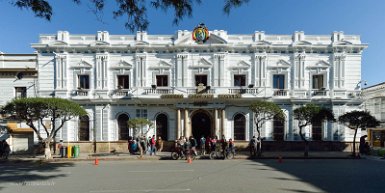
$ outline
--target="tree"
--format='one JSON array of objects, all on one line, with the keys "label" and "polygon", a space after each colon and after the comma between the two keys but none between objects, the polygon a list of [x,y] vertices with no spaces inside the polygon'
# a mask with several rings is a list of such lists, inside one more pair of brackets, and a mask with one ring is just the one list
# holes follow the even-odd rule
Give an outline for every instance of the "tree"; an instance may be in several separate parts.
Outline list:
[{"label": "tree", "polygon": [[338,120],[339,122],[349,128],[354,130],[353,146],[353,150],[352,155],[354,158],[356,155],[356,147],[355,149],[356,138],[357,132],[359,128],[364,129],[368,127],[373,127],[377,126],[381,123],[367,111],[352,111],[344,114],[339,117]]},{"label": "tree", "polygon": [[[82,116],[87,114],[85,110],[78,104],[74,102],[65,99],[55,98],[19,98],[7,103],[1,110],[3,115],[4,114],[10,119],[14,119],[18,120],[25,121],[28,126],[33,129],[41,143],[42,141],[45,145],[45,158],[50,159],[51,157],[50,144],[55,137],[58,131],[62,128],[65,123],[75,117]],[[39,122],[44,129],[46,136],[43,136],[36,126],[36,122]],[[49,120],[51,124],[45,124],[45,120]],[[57,122],[60,125],[56,125]]]},{"label": "tree", "polygon": [[298,120],[299,133],[301,138],[305,143],[305,147],[304,156],[306,157],[308,156],[309,148],[309,142],[305,137],[302,131],[305,127],[317,122],[322,122],[326,120],[329,121],[335,121],[334,115],[332,111],[329,109],[321,107],[317,105],[309,103],[294,110],[294,119]]},{"label": "tree", "polygon": [[284,113],[278,105],[272,102],[266,101],[261,101],[259,100],[252,103],[249,108],[254,114],[254,122],[256,129],[259,141],[258,139],[257,146],[258,146],[257,151],[257,155],[259,158],[262,154],[262,146],[261,129],[266,122],[275,118],[279,120],[284,121],[285,119],[285,115]]},{"label": "tree", "polygon": [[[152,122],[147,119],[143,118],[133,118],[135,119],[131,119],[127,122],[128,126],[134,129],[134,138],[138,138],[138,139],[142,137],[143,135],[147,135],[147,133],[151,130],[149,129],[145,132],[143,131],[143,127],[146,126],[152,127]],[[138,140],[138,147],[140,152],[140,156],[143,156],[143,148]]]},{"label": "tree", "polygon": [[[115,0],[117,4],[117,8],[113,12],[113,16],[115,19],[119,17],[126,16],[127,20],[125,23],[125,27],[129,29],[132,33],[137,30],[142,31],[146,30],[148,28],[149,22],[146,15],[147,11],[147,7],[153,8],[157,10],[161,9],[165,11],[172,10],[174,14],[173,24],[177,24],[187,16],[190,17],[192,16],[194,2],[196,4],[200,4],[203,0],[152,0],[148,1],[144,0]],[[53,14],[53,9],[48,0],[11,0],[11,3],[15,6],[24,9],[31,10],[35,15],[37,17],[43,18],[50,21]],[[93,14],[100,14],[104,7],[106,0],[72,0],[75,4],[79,4],[82,2],[87,1],[91,4]],[[246,3],[250,0],[224,0],[224,4],[223,9],[224,13],[229,14],[232,9],[240,6],[245,3]]]}]

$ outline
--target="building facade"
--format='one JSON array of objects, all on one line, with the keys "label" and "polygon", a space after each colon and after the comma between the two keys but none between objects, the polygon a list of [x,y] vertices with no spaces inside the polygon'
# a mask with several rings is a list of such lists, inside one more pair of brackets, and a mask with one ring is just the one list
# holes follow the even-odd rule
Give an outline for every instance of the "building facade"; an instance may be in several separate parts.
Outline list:
[{"label": "building facade", "polygon": [[[360,91],[356,86],[361,79],[361,63],[362,51],[368,45],[361,43],[359,36],[335,32],[330,35],[307,35],[303,32],[295,32],[290,35],[270,35],[263,32],[256,32],[252,34],[230,34],[222,30],[209,31],[203,26],[199,26],[192,31],[179,31],[172,35],[151,35],[146,32],[138,32],[134,35],[112,35],[105,31],[99,31],[94,35],[71,34],[66,31],[60,31],[56,34],[40,35],[39,43],[32,43],[38,58],[38,95],[42,97],[57,97],[69,99],[79,103],[87,110],[88,115],[68,122],[58,135],[57,139],[84,144],[86,150],[86,144],[107,144],[109,149],[127,141],[129,136],[135,136],[137,131],[130,128],[126,124],[129,119],[141,117],[152,121],[153,125],[142,131],[149,135],[157,135],[168,141],[172,141],[181,136],[219,136],[224,135],[237,141],[248,141],[256,132],[253,125],[253,114],[248,107],[254,100],[268,100],[276,103],[285,111],[286,119],[283,123],[273,120],[265,124],[261,134],[268,141],[299,141],[297,122],[292,115],[294,109],[309,102],[331,108],[336,116],[358,108],[361,104]],[[352,132],[339,124],[326,122],[305,129],[306,137],[315,141],[352,141]],[[106,150],[104,145],[98,149]]]},{"label": "building facade", "polygon": [[363,108],[364,109],[370,112],[376,119],[380,121],[380,125],[378,127],[374,128],[368,128],[367,131],[368,141],[371,147],[376,148],[385,147],[385,84],[384,82],[371,86],[367,87],[362,90],[362,94],[364,99]]},{"label": "building facade", "polygon": [[[37,82],[38,73],[37,68],[37,54],[8,54],[0,52],[0,107],[4,105],[11,100],[15,98],[33,97],[37,96],[38,83]],[[22,152],[31,151],[34,143],[33,132],[25,123],[16,121],[6,121],[0,116],[0,140],[7,140],[13,152]]]}]

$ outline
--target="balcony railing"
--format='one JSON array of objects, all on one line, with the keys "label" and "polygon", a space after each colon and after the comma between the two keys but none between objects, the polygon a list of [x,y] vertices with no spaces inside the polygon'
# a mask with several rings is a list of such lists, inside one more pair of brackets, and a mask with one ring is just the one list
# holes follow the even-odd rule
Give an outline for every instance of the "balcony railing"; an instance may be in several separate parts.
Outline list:
[{"label": "balcony railing", "polygon": [[88,96],[89,91],[87,90],[77,90],[74,92],[75,96]]},{"label": "balcony railing", "polygon": [[274,90],[273,92],[273,96],[281,97],[288,96],[288,91],[286,90],[281,89],[277,90]]},{"label": "balcony railing", "polygon": [[187,90],[187,94],[215,94],[215,89],[210,89],[212,88],[208,89],[205,89],[201,90],[194,88],[195,89],[190,88],[188,89]]},{"label": "balcony railing", "polygon": [[258,89],[256,88],[232,88],[228,89],[229,94],[258,94]]},{"label": "balcony railing", "polygon": [[118,90],[115,92],[115,96],[123,97],[128,96],[129,96],[129,91],[127,90]]},{"label": "balcony railing", "polygon": [[174,90],[170,88],[147,88],[149,89],[144,89],[144,94],[148,95],[151,94],[174,94]]},{"label": "balcony railing", "polygon": [[324,96],[328,96],[328,90],[320,89],[318,90],[313,90],[312,93],[313,98],[314,97],[319,96],[323,97]]}]

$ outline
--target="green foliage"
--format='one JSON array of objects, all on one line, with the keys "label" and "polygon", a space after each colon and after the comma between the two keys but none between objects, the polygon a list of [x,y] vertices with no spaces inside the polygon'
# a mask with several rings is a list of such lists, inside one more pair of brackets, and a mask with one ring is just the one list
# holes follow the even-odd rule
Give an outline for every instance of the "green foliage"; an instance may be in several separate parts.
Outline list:
[{"label": "green foliage", "polygon": [[[65,99],[57,98],[18,98],[20,99],[15,99],[8,103],[1,109],[1,113],[10,119],[22,120],[35,131],[41,141],[43,138],[38,131],[34,124],[34,121],[39,121],[46,131],[47,137],[52,139],[61,128],[65,122],[73,118],[78,116],[82,116],[87,114],[85,110],[78,104],[74,102]],[[49,119],[54,127],[57,119],[61,120],[61,124],[57,127],[52,128],[51,132],[49,132],[50,128],[46,128],[45,124],[42,122]]]},{"label": "green foliage", "polygon": [[129,127],[133,128],[137,128],[141,126],[147,125],[151,126],[152,124],[152,122],[147,119],[143,118],[132,118],[134,119],[130,119],[127,123]]},{"label": "green foliage", "polygon": [[294,110],[294,119],[298,120],[301,128],[301,126],[303,127],[312,124],[316,122],[321,122],[325,120],[330,121],[335,121],[335,119],[333,113],[330,109],[320,107],[320,106],[313,104],[310,103],[298,108]]},{"label": "green foliage", "polygon": [[265,122],[274,118],[283,121],[285,120],[285,115],[284,113],[278,105],[272,102],[267,101],[257,100],[251,104],[249,108],[254,114],[254,119],[258,135],[260,135],[260,130]]},{"label": "green foliage", "polygon": [[338,120],[340,123],[352,129],[356,129],[360,128],[365,129],[368,127],[374,127],[379,125],[379,121],[368,112],[366,111],[350,111],[352,112],[344,113],[346,114],[340,116]]},{"label": "green foliage", "polygon": [[[150,23],[147,18],[147,7],[149,6],[157,10],[160,9],[167,11],[172,10],[174,14],[173,24],[177,24],[187,16],[192,17],[194,3],[199,4],[203,1],[201,0],[153,0],[149,1],[143,0],[115,0],[117,7],[113,12],[113,17],[116,18],[126,16],[127,20],[124,26],[132,32],[137,30],[141,31],[147,30],[149,23]],[[22,9],[30,9],[34,13],[36,17],[40,17],[50,21],[53,13],[53,9],[48,0],[11,0],[12,4]],[[97,14],[102,12],[106,1],[104,0],[72,0],[75,4],[79,4],[82,2],[87,1],[91,4],[93,13]],[[249,1],[250,0],[225,0],[223,10],[227,14],[229,14],[231,9],[238,7]]]},{"label": "green foliage", "polygon": [[377,126],[381,123],[367,111],[352,111],[344,114],[339,117],[338,121],[342,124],[350,128],[351,129],[355,130],[354,136],[353,139],[353,150],[352,154],[355,158],[356,154],[356,147],[355,145],[356,141],[356,137],[358,129],[358,128],[365,129],[368,127],[373,127]]},{"label": "green foliage", "polygon": [[279,106],[272,102],[259,100],[254,102],[250,105],[249,109],[254,112],[255,117],[259,119],[269,120],[275,117],[275,118],[279,119],[283,121],[285,118],[285,116],[283,112]]}]

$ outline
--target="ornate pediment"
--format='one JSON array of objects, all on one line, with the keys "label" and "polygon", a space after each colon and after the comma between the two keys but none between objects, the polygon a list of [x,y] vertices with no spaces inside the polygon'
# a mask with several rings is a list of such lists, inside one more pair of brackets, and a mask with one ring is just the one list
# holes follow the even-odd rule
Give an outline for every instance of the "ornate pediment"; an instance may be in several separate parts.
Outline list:
[{"label": "ornate pediment", "polygon": [[328,68],[330,67],[330,63],[327,62],[323,60],[319,60],[319,61],[313,64],[308,66],[308,68],[322,68],[320,69]]},{"label": "ornate pediment", "polygon": [[122,59],[123,60],[120,60],[118,64],[114,66],[111,67],[111,69],[132,69],[133,65],[130,63]]},{"label": "ornate pediment", "polygon": [[155,65],[148,68],[155,70],[156,69],[171,69],[172,66],[173,65],[163,60],[160,60],[157,65]]},{"label": "ornate pediment", "polygon": [[92,68],[93,66],[91,63],[82,59],[81,59],[79,63],[78,63],[74,66],[71,67],[73,68]]},{"label": "ornate pediment", "polygon": [[190,67],[192,68],[210,68],[214,65],[211,62],[204,58],[201,58]]},{"label": "ornate pediment", "polygon": [[230,67],[232,69],[243,69],[245,70],[250,68],[251,66],[250,64],[242,60],[240,61],[235,65]]},{"label": "ornate pediment", "polygon": [[290,67],[291,66],[289,62],[282,59],[278,60],[275,64],[275,65],[268,66],[268,68],[277,68],[286,69]]}]

